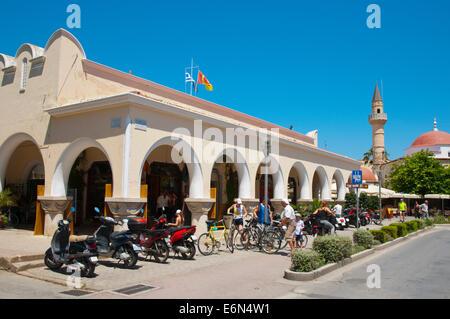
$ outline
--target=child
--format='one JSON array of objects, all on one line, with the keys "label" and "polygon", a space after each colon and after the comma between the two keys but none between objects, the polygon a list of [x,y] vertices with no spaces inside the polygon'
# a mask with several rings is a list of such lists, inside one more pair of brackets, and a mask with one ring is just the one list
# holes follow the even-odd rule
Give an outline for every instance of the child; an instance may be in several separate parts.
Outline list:
[{"label": "child", "polygon": [[302,249],[304,240],[303,239],[303,234],[302,230],[304,229],[304,223],[301,219],[301,214],[297,213],[295,214],[296,218],[296,228],[295,232],[296,238],[296,248],[300,247],[300,249]]}]

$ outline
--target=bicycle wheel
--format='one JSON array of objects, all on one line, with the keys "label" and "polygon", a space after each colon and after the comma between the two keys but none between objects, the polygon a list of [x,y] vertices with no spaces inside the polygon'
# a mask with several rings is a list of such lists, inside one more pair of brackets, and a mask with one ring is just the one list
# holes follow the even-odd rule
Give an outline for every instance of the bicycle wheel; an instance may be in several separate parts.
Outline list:
[{"label": "bicycle wheel", "polygon": [[308,243],[308,238],[307,234],[303,233],[303,248],[307,248],[306,247]]},{"label": "bicycle wheel", "polygon": [[262,234],[261,241],[261,246],[264,252],[268,254],[272,254],[277,252],[280,248],[281,244],[281,239],[278,233],[273,231],[267,231]]},{"label": "bicycle wheel", "polygon": [[225,235],[225,240],[227,248],[229,249],[232,254],[234,251],[234,244],[230,234],[228,233],[226,234]]},{"label": "bicycle wheel", "polygon": [[288,244],[286,240],[285,239],[285,231],[279,228],[275,231],[279,234],[281,241],[280,249],[282,250],[286,248]]},{"label": "bicycle wheel", "polygon": [[247,245],[248,249],[254,249],[258,247],[259,245],[259,239],[261,231],[257,228],[254,227],[250,228],[249,228],[246,235],[247,237]]},{"label": "bicycle wheel", "polygon": [[234,242],[234,247],[239,250],[241,250],[245,248],[245,246],[242,241],[242,234],[237,231],[236,231],[234,235],[233,244]]},{"label": "bicycle wheel", "polygon": [[211,236],[210,233],[204,233],[199,237],[198,242],[198,248],[201,254],[205,256],[211,255],[213,253],[214,247],[214,240]]}]

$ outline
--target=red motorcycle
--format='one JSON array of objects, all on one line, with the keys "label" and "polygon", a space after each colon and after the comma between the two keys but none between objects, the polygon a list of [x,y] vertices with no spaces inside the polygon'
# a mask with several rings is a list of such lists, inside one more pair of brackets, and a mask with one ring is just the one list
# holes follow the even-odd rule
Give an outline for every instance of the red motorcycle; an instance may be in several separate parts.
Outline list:
[{"label": "red motorcycle", "polygon": [[170,249],[166,241],[171,233],[166,229],[150,230],[146,229],[147,223],[146,219],[134,218],[129,218],[127,222],[129,230],[133,239],[133,243],[141,247],[141,254],[144,255],[145,259],[151,259],[153,256],[157,262],[161,263],[165,262],[168,258]]},{"label": "red motorcycle", "polygon": [[196,230],[196,226],[171,227],[167,228],[167,220],[165,215],[161,215],[155,222],[152,227],[152,231],[160,230],[164,230],[170,232],[170,243],[167,237],[166,242],[169,246],[176,254],[180,254],[185,259],[192,259],[195,255],[196,252],[195,243],[198,240],[194,234]]}]

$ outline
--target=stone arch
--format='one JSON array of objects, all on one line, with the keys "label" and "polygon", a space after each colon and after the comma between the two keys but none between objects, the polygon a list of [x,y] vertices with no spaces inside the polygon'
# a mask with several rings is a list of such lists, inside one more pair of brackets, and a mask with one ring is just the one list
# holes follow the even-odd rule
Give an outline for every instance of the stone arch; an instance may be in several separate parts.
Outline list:
[{"label": "stone arch", "polygon": [[325,170],[322,166],[317,166],[313,175],[312,184],[313,198],[317,198],[323,200],[329,200],[331,199],[331,195],[329,182],[327,174]]},{"label": "stone arch", "polygon": [[337,199],[338,201],[342,201],[345,200],[346,189],[346,185],[344,177],[342,173],[338,168],[334,173],[332,177],[336,182]]},{"label": "stone arch", "polygon": [[251,198],[251,182],[249,169],[246,161],[244,157],[237,149],[233,148],[225,148],[216,156],[211,169],[210,175],[212,174],[212,170],[215,164],[221,157],[225,155],[229,159],[232,161],[236,169],[238,175],[239,191],[239,197],[243,199]]},{"label": "stone arch", "polygon": [[[1,145],[0,150],[0,191],[2,191],[5,186],[6,169],[8,168],[9,160],[16,149],[23,143],[28,141],[33,143],[38,149],[42,159],[43,159],[42,153],[40,151],[39,145],[33,137],[26,133],[18,133],[11,136]],[[43,161],[44,167],[45,167],[44,159]]]},{"label": "stone arch", "polygon": [[190,144],[181,138],[168,136],[160,139],[151,146],[145,155],[140,167],[138,181],[141,178],[145,163],[152,152],[157,148],[164,145],[171,146],[172,148],[172,160],[176,163],[180,163],[182,160],[186,165],[188,170],[190,182],[189,185],[189,198],[203,198],[203,173],[198,158]]},{"label": "stone arch", "polygon": [[[270,156],[266,157],[260,162],[259,167],[260,168],[263,166],[260,166],[266,162],[269,163],[269,169],[268,174],[272,176],[273,186],[273,199],[281,199],[286,197],[286,186],[284,177],[279,163],[274,157],[269,155]],[[261,170],[260,174],[264,173]]]},{"label": "stone arch", "polygon": [[[51,184],[51,196],[58,197],[65,197],[67,194],[67,188],[70,172],[75,161],[80,154],[80,153],[89,148],[96,148],[103,152],[107,159],[110,164],[111,168],[114,167],[111,162],[109,155],[105,149],[101,144],[94,140],[90,138],[81,138],[71,143],[64,151],[60,157],[58,161],[55,169],[53,174],[53,178]],[[113,182],[115,179],[115,174],[114,170],[112,171],[113,177]]]},{"label": "stone arch", "polygon": [[298,179],[299,177],[299,185],[300,189],[299,195],[301,200],[306,200],[311,199],[311,195],[310,180],[306,169],[304,165],[299,161],[293,164],[292,168],[294,168],[297,173]]}]

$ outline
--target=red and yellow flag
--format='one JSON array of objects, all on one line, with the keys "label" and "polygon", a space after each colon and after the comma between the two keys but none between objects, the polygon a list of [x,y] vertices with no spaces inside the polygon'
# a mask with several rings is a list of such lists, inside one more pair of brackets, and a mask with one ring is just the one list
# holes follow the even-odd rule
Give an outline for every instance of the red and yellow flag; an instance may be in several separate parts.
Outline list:
[{"label": "red and yellow flag", "polygon": [[204,84],[207,91],[213,91],[213,87],[201,71],[199,71],[198,74],[198,79],[197,83],[200,84]]}]

